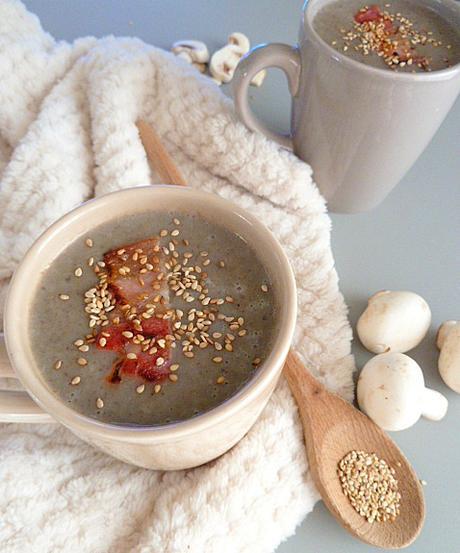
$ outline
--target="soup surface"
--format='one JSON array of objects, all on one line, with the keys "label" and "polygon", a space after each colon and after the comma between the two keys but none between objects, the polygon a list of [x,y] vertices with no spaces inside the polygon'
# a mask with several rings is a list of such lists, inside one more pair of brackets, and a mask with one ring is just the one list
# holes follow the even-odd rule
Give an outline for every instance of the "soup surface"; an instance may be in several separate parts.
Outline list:
[{"label": "soup surface", "polygon": [[432,10],[414,0],[396,0],[375,4],[367,4],[361,0],[339,0],[326,5],[319,11],[314,20],[314,28],[323,39],[337,50],[349,57],[365,64],[384,69],[407,72],[423,72],[445,69],[460,62],[460,31],[435,10],[435,2]]},{"label": "soup surface", "polygon": [[192,213],[150,212],[125,217],[97,227],[86,237],[77,239],[62,252],[44,272],[31,310],[30,333],[36,362],[53,392],[75,410],[87,416],[110,423],[138,425],[157,425],[187,419],[217,406],[236,393],[252,376],[271,350],[275,332],[273,292],[268,275],[254,251],[237,235]]}]

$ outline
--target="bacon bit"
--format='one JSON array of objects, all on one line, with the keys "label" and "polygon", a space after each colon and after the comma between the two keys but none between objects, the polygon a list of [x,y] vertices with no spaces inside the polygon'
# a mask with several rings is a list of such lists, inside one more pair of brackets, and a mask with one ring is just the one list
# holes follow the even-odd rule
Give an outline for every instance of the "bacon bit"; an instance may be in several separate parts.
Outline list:
[{"label": "bacon bit", "polygon": [[380,10],[379,6],[375,5],[371,5],[368,9],[363,9],[357,12],[354,17],[355,21],[360,24],[367,22],[376,21],[383,18],[383,15]]},{"label": "bacon bit", "polygon": [[162,337],[160,336],[165,336],[171,333],[171,327],[168,319],[160,319],[152,316],[152,318],[142,321],[142,328],[145,335]]},{"label": "bacon bit", "polygon": [[106,343],[105,347],[100,347],[99,341],[103,334],[98,335],[96,342],[96,346],[99,350],[103,350],[114,351],[120,353],[124,352],[124,347],[128,340],[122,333],[125,331],[130,330],[130,326],[126,323],[115,326],[106,327],[104,330],[104,338],[106,339]]}]

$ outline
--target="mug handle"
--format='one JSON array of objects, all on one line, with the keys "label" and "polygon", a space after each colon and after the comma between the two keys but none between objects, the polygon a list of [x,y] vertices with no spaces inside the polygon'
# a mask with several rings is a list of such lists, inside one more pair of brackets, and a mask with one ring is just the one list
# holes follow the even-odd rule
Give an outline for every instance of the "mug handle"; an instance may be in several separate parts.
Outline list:
[{"label": "mug handle", "polygon": [[295,97],[298,91],[301,66],[300,54],[298,49],[285,44],[277,43],[263,44],[254,48],[244,56],[238,64],[233,79],[233,87],[235,106],[237,115],[249,129],[260,132],[286,149],[293,150],[292,135],[286,135],[272,131],[252,113],[248,100],[248,89],[251,81],[258,72],[270,67],[275,67],[281,69],[287,77],[290,94]]},{"label": "mug handle", "polygon": [[[26,392],[4,390],[0,390],[0,422],[29,423],[46,423],[57,422],[50,415],[42,410],[30,397]],[[0,377],[5,378],[17,378],[10,363],[6,349],[5,342],[3,334],[0,334]]]}]

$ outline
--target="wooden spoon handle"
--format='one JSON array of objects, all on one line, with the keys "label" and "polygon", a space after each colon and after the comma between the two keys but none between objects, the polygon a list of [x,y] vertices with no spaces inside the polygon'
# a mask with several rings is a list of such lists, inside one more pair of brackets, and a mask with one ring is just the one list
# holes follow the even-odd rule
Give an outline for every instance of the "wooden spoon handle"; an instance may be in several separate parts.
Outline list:
[{"label": "wooden spoon handle", "polygon": [[142,120],[138,120],[136,124],[139,131],[140,137],[147,155],[160,177],[164,184],[173,184],[186,186],[187,184],[185,179],[172,159],[164,147],[158,135],[149,124]]}]

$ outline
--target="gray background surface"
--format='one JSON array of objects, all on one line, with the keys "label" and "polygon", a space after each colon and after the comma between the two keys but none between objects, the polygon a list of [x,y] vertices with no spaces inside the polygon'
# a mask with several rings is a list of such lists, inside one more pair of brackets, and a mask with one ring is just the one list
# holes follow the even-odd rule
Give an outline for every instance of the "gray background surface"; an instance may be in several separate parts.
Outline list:
[{"label": "gray background surface", "polygon": [[[446,394],[451,403],[446,420],[439,423],[421,421],[411,429],[392,435],[412,462],[420,477],[426,481],[427,520],[421,536],[407,551],[421,553],[460,553],[460,435],[459,430],[460,398],[444,386],[436,370],[437,352],[434,344],[436,328],[443,320],[460,318],[460,102],[458,100],[437,135],[410,172],[382,205],[370,213],[354,215],[332,215],[332,243],[342,290],[350,309],[350,316],[353,327],[369,295],[382,288],[414,290],[424,296],[432,308],[433,322],[428,338],[411,354],[422,365],[428,385]],[[241,31],[248,35],[253,44],[272,41],[295,43],[302,1],[296,0],[25,0],[27,7],[39,16],[45,29],[59,39],[71,40],[84,35],[135,35],[150,43],[166,48],[176,39],[193,38],[205,40],[211,51],[223,45],[231,31]],[[328,553],[354,553],[378,551],[355,540],[339,527],[320,502],[293,536],[279,547],[277,553],[323,552]],[[289,117],[289,98],[283,77],[276,71],[271,71],[262,88],[252,92],[255,111],[277,130],[286,130]],[[358,366],[362,366],[370,356],[355,342],[354,347]]]}]

